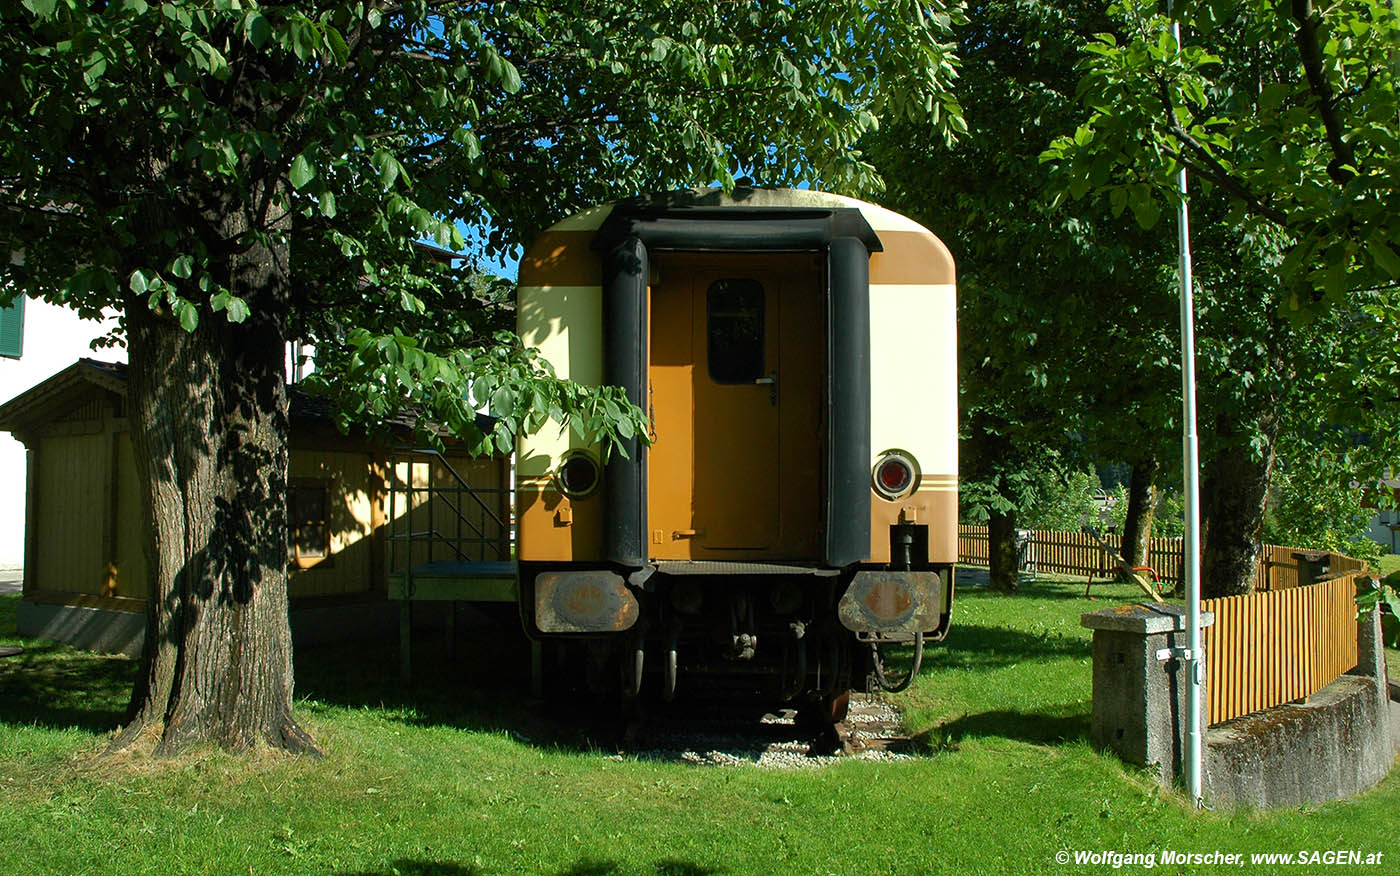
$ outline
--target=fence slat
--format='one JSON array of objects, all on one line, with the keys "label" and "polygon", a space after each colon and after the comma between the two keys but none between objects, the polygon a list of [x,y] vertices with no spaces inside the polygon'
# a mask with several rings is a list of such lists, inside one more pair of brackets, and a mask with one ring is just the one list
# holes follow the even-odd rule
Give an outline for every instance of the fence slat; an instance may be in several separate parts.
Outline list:
[{"label": "fence slat", "polygon": [[1354,572],[1316,584],[1202,601],[1202,610],[1214,613],[1215,623],[1206,630],[1209,720],[1211,725],[1312,695],[1357,665],[1357,649],[1354,594],[1358,573]]}]

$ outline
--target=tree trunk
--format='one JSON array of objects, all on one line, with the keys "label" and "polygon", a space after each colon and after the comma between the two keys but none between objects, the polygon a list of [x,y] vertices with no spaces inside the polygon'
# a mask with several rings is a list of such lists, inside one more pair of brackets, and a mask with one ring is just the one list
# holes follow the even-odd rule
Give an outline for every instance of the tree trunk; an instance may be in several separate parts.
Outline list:
[{"label": "tree trunk", "polygon": [[[145,544],[149,573],[146,641],[126,725],[112,745],[120,749],[147,735],[157,739],[156,754],[173,753],[192,743],[213,743],[236,751],[264,743],[280,749],[315,752],[314,743],[292,718],[293,677],[287,594],[287,396],[283,371],[287,244],[272,241],[226,255],[219,279],[250,304],[252,315],[237,325],[203,307],[197,330],[187,333],[168,311],[153,311],[142,297],[129,295],[125,305],[129,351],[128,402],[135,456],[144,490]],[[222,217],[210,222],[230,241],[250,224],[242,211],[222,205]]]},{"label": "tree trunk", "polygon": [[1161,465],[1155,456],[1150,456],[1133,464],[1121,548],[1121,552],[1130,565],[1136,567],[1149,565],[1149,553],[1157,501],[1157,489],[1155,480]]},{"label": "tree trunk", "polygon": [[1271,441],[1264,458],[1255,458],[1249,447],[1231,447],[1216,454],[1204,466],[1202,481],[1202,515],[1204,528],[1201,577],[1203,598],[1214,598],[1248,593],[1253,589],[1259,554],[1266,499],[1274,461],[1273,445]]},{"label": "tree trunk", "polygon": [[1016,526],[1016,516],[1014,511],[999,513],[994,511],[990,513],[988,525],[989,545],[989,586],[991,590],[1004,593],[1012,593],[1018,591],[1019,583],[1015,538]]}]

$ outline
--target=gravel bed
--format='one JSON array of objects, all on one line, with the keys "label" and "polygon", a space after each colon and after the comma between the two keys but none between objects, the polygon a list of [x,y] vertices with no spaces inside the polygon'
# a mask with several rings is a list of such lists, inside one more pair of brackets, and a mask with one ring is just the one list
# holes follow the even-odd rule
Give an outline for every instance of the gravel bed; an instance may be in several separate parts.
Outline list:
[{"label": "gravel bed", "polygon": [[807,752],[811,740],[797,729],[792,710],[766,714],[756,721],[712,716],[702,718],[670,719],[647,726],[634,749],[625,755],[612,755],[613,759],[685,763],[700,766],[753,766],[765,769],[808,769],[824,767],[842,760],[912,760],[909,740],[900,733],[900,715],[893,705],[874,695],[853,694],[846,722],[853,752],[847,755],[809,756]]}]

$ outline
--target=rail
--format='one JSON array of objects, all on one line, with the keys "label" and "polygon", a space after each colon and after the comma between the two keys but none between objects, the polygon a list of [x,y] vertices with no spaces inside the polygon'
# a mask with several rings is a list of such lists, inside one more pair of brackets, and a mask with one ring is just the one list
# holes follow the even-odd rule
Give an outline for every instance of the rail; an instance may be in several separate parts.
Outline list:
[{"label": "rail", "polygon": [[[430,448],[417,448],[409,452],[413,455],[427,456],[435,458],[440,462],[443,468],[458,484],[460,489],[465,490],[477,503],[480,508],[500,527],[504,529],[507,524],[492,509],[481,500],[476,491],[452,466],[441,452]],[[491,492],[503,492],[498,488]]]},{"label": "rail", "polygon": [[460,562],[509,561],[512,551],[509,510],[510,496],[508,473],[503,459],[490,472],[491,485],[474,484],[461,474],[442,452],[423,448],[397,450],[389,459],[389,500],[388,517],[389,569],[393,572],[408,572],[416,566],[446,558]]}]

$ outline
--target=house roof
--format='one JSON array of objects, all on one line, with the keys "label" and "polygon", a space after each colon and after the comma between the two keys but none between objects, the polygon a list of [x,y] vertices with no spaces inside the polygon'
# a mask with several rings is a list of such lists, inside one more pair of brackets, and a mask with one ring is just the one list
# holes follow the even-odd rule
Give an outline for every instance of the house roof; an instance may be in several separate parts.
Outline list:
[{"label": "house roof", "polygon": [[19,395],[0,405],[0,431],[16,432],[52,419],[79,403],[85,397],[90,395],[94,387],[124,397],[126,392],[126,366],[122,363],[113,363],[83,358]]},{"label": "house roof", "polygon": [[[127,391],[127,364],[82,358],[73,364],[19,395],[0,405],[0,431],[21,432],[54,420],[89,398],[94,389],[109,392],[124,399]],[[291,422],[298,426],[334,426],[332,402],[324,397],[315,396],[294,385],[288,387]],[[403,434],[411,433],[419,419],[413,410],[405,410],[386,423],[392,432]],[[477,426],[488,433],[494,427],[494,419],[478,413]]]}]

